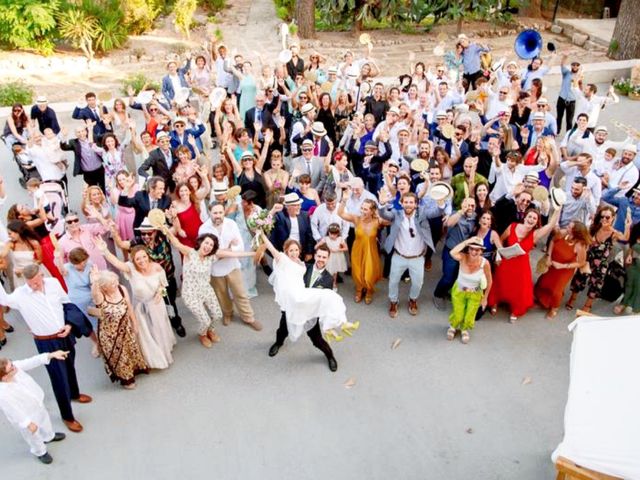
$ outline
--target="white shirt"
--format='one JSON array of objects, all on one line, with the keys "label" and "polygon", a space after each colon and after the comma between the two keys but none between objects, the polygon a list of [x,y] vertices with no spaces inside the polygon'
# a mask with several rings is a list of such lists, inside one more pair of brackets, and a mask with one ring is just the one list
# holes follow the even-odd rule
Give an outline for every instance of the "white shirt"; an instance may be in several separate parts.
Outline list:
[{"label": "white shirt", "polygon": [[[494,118],[501,112],[511,112],[511,103],[508,99],[501,101],[498,94],[490,90],[487,110],[484,116],[488,119]],[[509,98],[506,95],[505,98]]]},{"label": "white shirt", "polygon": [[593,135],[592,135],[587,138],[578,138],[573,141],[582,147],[581,153],[588,153],[592,155],[593,159],[593,164],[594,166],[604,161],[605,151],[609,148],[614,148],[621,154],[621,149],[631,142],[630,137],[622,141],[615,142],[610,140],[606,140],[601,144],[597,144]]},{"label": "white shirt", "polygon": [[[425,246],[424,242],[419,233],[418,229],[415,224],[415,211],[409,218],[403,213],[403,220],[394,244],[394,247],[399,254],[406,257],[411,257],[419,255],[424,252]],[[413,229],[414,235],[413,237],[411,236],[410,229]]]},{"label": "white shirt", "polygon": [[177,74],[173,75],[168,75],[173,87],[174,93],[175,94],[179,93],[178,92],[182,87],[179,76]]},{"label": "white shirt", "polygon": [[592,95],[588,100],[581,89],[576,88],[572,89],[576,96],[575,117],[576,119],[580,114],[584,113],[588,115],[588,128],[595,128],[598,124],[599,115],[605,105],[612,102],[608,97],[604,96]]},{"label": "white shirt", "polygon": [[56,165],[61,159],[51,155],[51,151],[43,146],[34,145],[30,147],[27,147],[26,152],[28,153],[41,176],[43,180],[61,180],[66,173]]},{"label": "white shirt", "polygon": [[294,123],[292,127],[290,139],[291,157],[292,158],[296,157],[299,153],[299,146],[293,140],[293,138],[304,133],[304,131],[309,122],[309,120],[304,116],[302,119]]},{"label": "white shirt", "polygon": [[298,242],[300,242],[299,224],[298,220],[298,216],[294,217],[289,217],[290,221],[290,230],[289,237],[287,238],[295,240]]},{"label": "white shirt", "polygon": [[225,61],[222,57],[218,56],[215,62],[216,74],[217,86],[221,87],[226,89],[232,86],[233,78],[232,74],[225,71],[224,66]]},{"label": "white shirt", "polygon": [[[219,245],[219,249],[235,251],[244,251],[244,246],[238,226],[234,221],[224,217],[222,225],[218,227],[214,226],[212,220],[208,219],[199,229],[198,234],[209,233],[215,235],[218,239]],[[222,277],[226,276],[236,269],[239,269],[241,265],[237,258],[223,258],[212,261],[211,276],[216,277]],[[234,246],[230,243],[235,239],[238,241]]]},{"label": "white shirt", "polygon": [[44,278],[44,293],[32,290],[27,283],[15,289],[12,294],[7,294],[2,285],[0,285],[0,305],[8,306],[19,311],[33,334],[37,336],[49,336],[59,332],[65,327],[63,304],[71,302],[56,278]]},{"label": "white shirt", "polygon": [[311,218],[311,226],[313,238],[316,242],[327,236],[327,230],[330,224],[336,223],[340,226],[341,236],[344,239],[348,238],[349,224],[342,219],[338,214],[338,207],[336,206],[332,212],[327,209],[326,203],[322,203],[319,207],[316,208]]},{"label": "white shirt", "polygon": [[[374,201],[377,209],[378,202],[375,196],[369,191],[364,188],[361,195],[357,198],[352,194],[347,200],[345,206],[345,211],[350,214],[354,215],[359,216],[361,215],[360,210],[362,205],[365,200],[369,199]],[[348,222],[350,226],[354,225]]]},{"label": "white shirt", "polygon": [[0,382],[0,410],[2,410],[11,424],[20,429],[26,429],[35,420],[41,417],[40,413],[44,408],[44,392],[42,389],[26,371],[36,368],[40,366],[49,364],[50,360],[47,352],[27,359],[14,361],[12,363],[18,369],[10,382]]},{"label": "white shirt", "polygon": [[[602,186],[600,178],[591,170],[585,175],[587,182],[587,187],[591,190],[591,194],[597,206],[600,202],[602,191]],[[579,171],[577,166],[567,167],[567,162],[561,162],[560,167],[565,174],[566,179],[565,190],[570,197],[571,193],[571,187],[576,176],[584,176]]]},{"label": "white shirt", "polygon": [[639,179],[640,173],[632,160],[629,164],[625,165],[619,160],[614,167],[610,175],[609,182],[609,188],[620,188],[620,184],[627,182],[626,185],[616,195],[616,197],[620,197],[626,195],[630,189],[634,187]]}]

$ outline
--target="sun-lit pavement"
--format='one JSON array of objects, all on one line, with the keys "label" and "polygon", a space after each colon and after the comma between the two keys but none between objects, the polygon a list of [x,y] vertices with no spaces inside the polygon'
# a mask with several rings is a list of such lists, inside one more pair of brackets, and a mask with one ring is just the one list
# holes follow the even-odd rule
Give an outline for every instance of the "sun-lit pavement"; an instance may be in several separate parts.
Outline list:
[{"label": "sun-lit pavement", "polygon": [[[0,420],[1,470],[3,479],[172,479],[176,478],[259,479],[552,479],[555,471],[548,456],[562,438],[563,413],[568,383],[568,365],[571,337],[565,328],[572,318],[564,309],[553,321],[546,321],[538,308],[511,326],[504,311],[478,322],[469,345],[445,341],[447,315],[432,308],[431,293],[438,276],[439,261],[426,277],[417,318],[406,311],[407,287],[401,289],[401,313],[395,321],[387,317],[386,282],[382,282],[372,306],[353,304],[350,280],[341,286],[350,319],[362,322],[354,337],[333,345],[340,369],[331,374],[322,355],[304,337],[295,344],[288,343],[274,359],[266,356],[280,316],[264,274],[258,273],[260,296],[252,302],[266,329],[257,333],[235,320],[229,327],[218,327],[223,342],[206,351],[197,340],[195,320],[182,309],[189,336],[179,340],[174,352],[175,364],[168,370],[141,377],[136,391],[126,391],[108,381],[101,362],[90,357],[87,339],[80,342],[77,362],[81,390],[95,398],[92,404],[73,406],[86,431],[79,434],[68,433],[62,425],[44,368],[33,373],[45,391],[55,427],[67,433],[67,440],[49,447],[55,463],[47,467],[38,463],[5,419]],[[35,354],[35,347],[23,323],[12,313],[9,318],[17,329],[0,355],[21,358]],[[27,199],[16,180],[16,169],[3,147],[0,154],[10,201]],[[612,112],[621,122],[633,124],[637,105],[624,98],[620,106],[603,111],[603,119],[618,139],[622,135],[611,127]],[[610,305],[597,303],[595,312],[610,312]],[[79,197],[80,181],[71,182],[75,198]],[[391,348],[396,339],[402,339],[396,349]]]}]

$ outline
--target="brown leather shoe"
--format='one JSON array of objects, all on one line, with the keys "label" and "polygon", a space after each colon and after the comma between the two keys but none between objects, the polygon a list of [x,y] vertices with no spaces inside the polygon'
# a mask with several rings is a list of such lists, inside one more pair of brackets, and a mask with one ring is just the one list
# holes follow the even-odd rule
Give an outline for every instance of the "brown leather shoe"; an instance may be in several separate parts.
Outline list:
[{"label": "brown leather shoe", "polygon": [[259,321],[255,320],[251,321],[253,322],[246,322],[251,328],[257,331],[261,331],[263,328],[262,324]]},{"label": "brown leather shoe", "polygon": [[83,427],[78,421],[74,420],[73,421],[63,420],[63,422],[71,432],[79,433],[83,431]]},{"label": "brown leather shoe", "polygon": [[224,326],[228,326],[231,322],[232,321],[232,317],[230,316],[224,316],[222,322]]},{"label": "brown leather shoe", "polygon": [[408,308],[410,314],[414,316],[417,315],[418,311],[418,307],[417,302],[416,300],[409,299]]},{"label": "brown leather shoe", "polygon": [[208,335],[199,335],[199,339],[201,344],[206,348],[211,348],[213,345],[212,341],[209,339]]},{"label": "brown leather shoe", "polygon": [[93,402],[92,401],[92,397],[88,395],[84,394],[80,394],[78,398],[71,400],[73,401],[84,404]]},{"label": "brown leather shoe", "polygon": [[396,318],[398,314],[398,302],[390,302],[389,307],[389,316],[392,318]]},{"label": "brown leather shoe", "polygon": [[207,331],[207,335],[210,341],[214,343],[219,343],[221,340],[220,336],[212,329],[210,329]]}]

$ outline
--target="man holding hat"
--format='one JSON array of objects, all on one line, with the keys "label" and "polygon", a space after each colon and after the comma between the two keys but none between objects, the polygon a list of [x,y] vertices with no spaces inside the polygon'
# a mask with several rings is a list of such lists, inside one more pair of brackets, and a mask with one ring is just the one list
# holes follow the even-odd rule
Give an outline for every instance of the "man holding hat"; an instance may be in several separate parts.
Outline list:
[{"label": "man holding hat", "polygon": [[147,171],[151,168],[153,176],[161,177],[167,187],[171,190],[176,186],[172,176],[172,167],[176,159],[172,149],[170,136],[165,132],[159,132],[156,137],[156,142],[159,148],[152,151],[147,158],[138,169],[138,175],[147,179],[148,175]]},{"label": "man holding hat", "polygon": [[323,123],[318,121],[308,124],[302,133],[291,140],[293,141],[301,147],[303,141],[307,139],[313,141],[313,155],[316,157],[325,157],[329,152],[331,145],[329,137],[327,135],[327,131]]},{"label": "man holding hat", "polygon": [[574,143],[580,147],[582,152],[590,154],[594,160],[594,166],[600,166],[605,159],[605,153],[607,149],[612,148],[618,151],[627,145],[632,143],[632,139],[629,137],[621,141],[612,141],[608,139],[608,131],[607,127],[603,125],[599,125],[594,130],[592,135],[586,137],[584,136],[573,139]]},{"label": "man holding hat", "polygon": [[46,128],[51,128],[56,135],[59,133],[61,129],[59,125],[56,113],[52,108],[48,106],[48,102],[46,96],[40,95],[36,98],[36,102],[32,107],[30,113],[30,118],[37,121],[40,132],[43,133]]},{"label": "man holding hat", "polygon": [[178,117],[173,123],[173,129],[169,134],[171,150],[174,150],[181,146],[184,146],[190,149],[192,159],[197,158],[196,151],[189,141],[191,135],[194,139],[198,139],[201,135],[205,133],[206,129],[203,123],[197,118],[195,128],[191,128],[186,118],[182,117]]},{"label": "man holding hat", "polygon": [[122,192],[118,199],[118,205],[126,207],[134,208],[135,214],[133,225],[134,228],[139,227],[143,220],[148,214],[150,210],[154,209],[167,210],[171,204],[171,199],[169,195],[165,194],[166,186],[165,180],[159,176],[154,176],[149,179],[147,183],[147,191],[137,191],[133,197],[129,197],[126,192]]},{"label": "man holding hat", "polygon": [[568,59],[568,54],[564,53],[561,58],[561,65],[562,81],[560,91],[558,96],[556,108],[557,112],[557,132],[561,131],[563,118],[566,111],[566,131],[570,131],[573,126],[573,122],[575,109],[576,97],[572,87],[574,79],[580,70],[580,63],[577,61],[572,61],[570,67],[567,67]]},{"label": "man holding hat", "polygon": [[[570,194],[574,179],[577,177],[584,177],[587,182],[587,186],[590,191],[596,205],[599,205],[602,194],[602,186],[600,178],[592,171],[593,158],[590,154],[584,153],[580,153],[575,161],[565,161],[561,162],[560,167],[566,178],[565,189],[565,193]],[[630,184],[627,189],[633,188],[634,184]],[[637,168],[636,170],[636,182],[637,180]]]},{"label": "man holding hat", "polygon": [[460,34],[458,37],[458,43],[462,46],[463,50],[462,54],[463,60],[463,77],[468,83],[466,90],[470,88],[476,89],[476,82],[483,74],[481,66],[480,55],[483,53],[488,52],[491,50],[486,46],[475,43],[471,43],[468,37],[464,34]]},{"label": "man holding hat", "polygon": [[562,207],[559,223],[560,228],[566,228],[573,221],[578,221],[588,226],[596,211],[597,206],[587,186],[587,182],[586,178],[579,176],[575,176],[569,193],[565,202]]},{"label": "man holding hat", "polygon": [[533,146],[535,146],[539,138],[549,136],[553,137],[554,135],[553,131],[546,126],[546,113],[539,111],[537,111],[530,116],[530,120],[531,124],[522,127],[520,132],[522,139],[521,146],[521,152],[525,152]]}]

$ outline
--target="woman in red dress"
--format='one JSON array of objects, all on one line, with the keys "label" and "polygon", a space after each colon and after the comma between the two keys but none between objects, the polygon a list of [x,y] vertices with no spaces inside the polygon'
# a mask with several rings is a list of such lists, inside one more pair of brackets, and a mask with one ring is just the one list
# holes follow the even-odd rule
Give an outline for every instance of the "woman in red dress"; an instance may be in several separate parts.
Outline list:
[{"label": "woman in red dress", "polygon": [[170,213],[173,217],[176,234],[181,243],[195,249],[196,241],[199,229],[202,224],[199,208],[199,202],[187,183],[179,183],[176,187],[176,194],[177,198],[172,202]]},{"label": "woman in red dress", "polygon": [[492,305],[491,312],[495,316],[498,304],[507,304],[510,309],[510,323],[514,323],[518,317],[524,315],[534,303],[533,296],[533,284],[529,253],[535,246],[536,242],[551,232],[556,225],[560,215],[560,209],[555,210],[547,225],[540,227],[540,212],[536,209],[532,208],[526,211],[522,223],[512,223],[501,236],[504,247],[508,247],[518,243],[525,253],[521,255],[507,259],[503,258],[496,268],[493,285],[488,300],[488,305]]},{"label": "woman in red dress", "polygon": [[571,280],[577,268],[583,267],[586,263],[587,258],[586,251],[592,241],[587,228],[582,222],[571,222],[566,229],[557,231],[549,246],[545,259],[549,269],[539,277],[534,289],[534,295],[539,304],[548,310],[546,318],[551,319],[555,317],[564,296],[565,288]]}]

